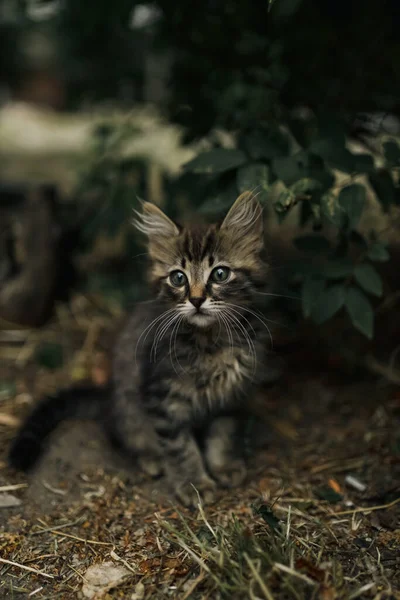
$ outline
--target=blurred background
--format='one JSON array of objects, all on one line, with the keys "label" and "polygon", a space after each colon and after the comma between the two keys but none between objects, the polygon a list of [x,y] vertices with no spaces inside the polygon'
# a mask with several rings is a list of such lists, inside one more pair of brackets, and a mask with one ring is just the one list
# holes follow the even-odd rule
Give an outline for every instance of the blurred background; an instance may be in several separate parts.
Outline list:
[{"label": "blurred background", "polygon": [[[73,598],[97,577],[106,584],[95,597],[120,598],[301,598],[395,600],[400,588],[400,390],[400,0],[0,0],[0,598]],[[146,247],[130,222],[140,199],[151,200],[177,220],[192,214],[218,220],[244,190],[254,190],[264,208],[271,295],[262,296],[275,351],[267,360],[271,385],[247,402],[253,415],[243,426],[252,474],[245,488],[224,495],[203,520],[192,514],[186,523],[156,483],[114,460],[98,430],[77,422],[53,435],[46,458],[29,479],[7,468],[7,453],[17,429],[38,398],[70,385],[88,382],[101,386],[109,381],[114,338],[131,308],[148,297],[145,278]],[[115,576],[89,569],[109,565],[129,568],[131,580],[107,594]]]},{"label": "blurred background", "polygon": [[[278,346],[310,342],[319,348],[322,338],[328,361],[390,373],[392,379],[400,378],[395,366],[400,333],[398,248],[400,204],[400,6],[396,0],[318,0],[230,0],[137,2],[130,0],[83,2],[76,0],[1,0],[0,17],[0,317],[5,343],[26,341],[26,330],[35,330],[77,311],[97,310],[115,319],[145,296],[143,245],[129,223],[141,197],[159,204],[176,219],[195,210],[210,219],[219,218],[241,191],[254,188],[265,207],[266,236],[271,266],[271,280],[280,296],[267,306],[277,323],[272,330]],[[47,353],[54,358],[57,353],[54,344]]]}]

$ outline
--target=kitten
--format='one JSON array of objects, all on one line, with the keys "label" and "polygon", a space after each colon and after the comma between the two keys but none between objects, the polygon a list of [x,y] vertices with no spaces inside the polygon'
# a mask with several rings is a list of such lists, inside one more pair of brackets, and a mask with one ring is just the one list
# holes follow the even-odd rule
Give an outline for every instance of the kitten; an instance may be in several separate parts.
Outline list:
[{"label": "kitten", "polygon": [[263,221],[261,207],[253,195],[247,191],[238,198],[221,224],[181,226],[173,222],[154,204],[144,203],[136,225],[147,237],[150,262],[149,276],[156,300],[138,305],[117,343],[113,368],[113,382],[109,389],[83,388],[63,391],[55,398],[46,400],[35,409],[21,430],[10,452],[10,464],[26,471],[35,464],[43,449],[44,441],[59,422],[70,416],[94,416],[99,412],[110,440],[126,455],[138,461],[142,469],[152,476],[164,475],[180,501],[187,505],[197,501],[196,487],[205,502],[212,501],[217,486],[237,486],[245,480],[246,468],[236,443],[236,434],[240,421],[235,413],[247,404],[250,396],[263,378],[267,369],[268,331],[257,309],[257,297],[266,280],[266,266],[261,257],[263,246]]}]

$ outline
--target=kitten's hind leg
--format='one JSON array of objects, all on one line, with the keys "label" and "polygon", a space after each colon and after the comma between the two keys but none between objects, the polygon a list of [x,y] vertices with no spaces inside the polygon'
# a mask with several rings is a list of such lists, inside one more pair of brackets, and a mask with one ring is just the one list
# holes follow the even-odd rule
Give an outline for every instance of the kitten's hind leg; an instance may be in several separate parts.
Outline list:
[{"label": "kitten's hind leg", "polygon": [[232,417],[219,417],[214,420],[207,431],[205,439],[205,456],[208,469],[217,482],[224,487],[236,487],[243,483],[246,477],[246,468],[244,460],[240,456],[237,446],[239,445],[236,433],[238,424],[236,419]]}]

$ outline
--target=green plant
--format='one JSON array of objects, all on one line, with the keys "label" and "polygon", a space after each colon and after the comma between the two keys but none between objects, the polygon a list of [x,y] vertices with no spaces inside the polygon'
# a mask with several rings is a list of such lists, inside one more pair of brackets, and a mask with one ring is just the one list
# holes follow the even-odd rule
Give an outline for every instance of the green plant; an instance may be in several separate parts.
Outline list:
[{"label": "green plant", "polygon": [[[389,252],[375,230],[363,236],[358,228],[363,212],[367,206],[367,190],[363,176],[367,177],[384,211],[389,211],[392,205],[400,205],[400,188],[397,178],[400,162],[400,147],[396,139],[386,139],[382,145],[381,165],[377,168],[371,153],[355,154],[346,149],[345,125],[332,118],[328,121],[313,117],[312,121],[297,121],[297,145],[286,131],[277,125],[266,126],[250,130],[239,136],[237,149],[215,148],[200,154],[186,165],[186,170],[196,177],[206,200],[199,209],[214,216],[226,209],[237,195],[244,190],[253,190],[267,208],[273,208],[281,222],[297,207],[301,226],[308,232],[292,241],[302,256],[295,263],[291,271],[292,283],[300,285],[303,315],[318,324],[324,323],[345,307],[354,327],[371,340],[373,336],[373,299],[383,295],[383,284],[375,265],[389,259]],[[339,185],[335,181],[335,168],[348,174],[347,180]]]}]

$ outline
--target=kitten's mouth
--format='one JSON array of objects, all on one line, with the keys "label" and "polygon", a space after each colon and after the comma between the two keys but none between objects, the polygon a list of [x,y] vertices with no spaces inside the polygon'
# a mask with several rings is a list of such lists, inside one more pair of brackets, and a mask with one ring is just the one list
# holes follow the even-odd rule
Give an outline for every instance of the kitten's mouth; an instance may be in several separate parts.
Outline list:
[{"label": "kitten's mouth", "polygon": [[212,314],[201,309],[197,311],[190,314],[187,318],[188,322],[196,325],[202,327],[208,326],[213,323],[215,319]]}]

